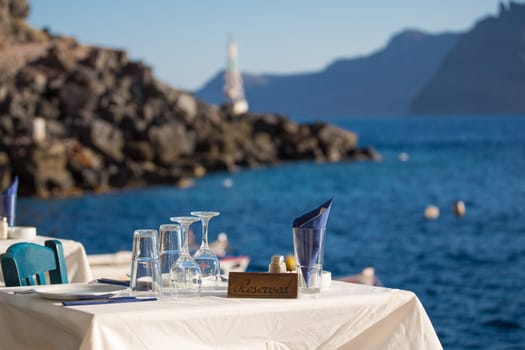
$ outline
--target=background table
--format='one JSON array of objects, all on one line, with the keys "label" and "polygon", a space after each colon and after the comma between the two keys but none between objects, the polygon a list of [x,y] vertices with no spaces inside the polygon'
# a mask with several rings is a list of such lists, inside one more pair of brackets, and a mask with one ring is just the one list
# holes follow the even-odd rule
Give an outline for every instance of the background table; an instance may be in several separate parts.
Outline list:
[{"label": "background table", "polygon": [[[92,274],[85,250],[82,244],[76,241],[63,239],[59,239],[62,243],[65,257],[69,280],[71,283],[78,282],[89,282],[92,278]],[[44,245],[45,240],[54,239],[58,239],[56,238],[36,235],[36,237],[28,240],[26,239],[14,239],[0,240],[0,254],[5,252],[10,245],[19,242],[30,242]],[[0,268],[0,284],[4,286],[4,276]]]},{"label": "background table", "polygon": [[0,337],[5,348],[78,349],[331,349],[443,349],[426,313],[418,299],[412,292],[340,282],[333,282],[331,287],[317,295],[304,295],[297,299],[236,299],[217,296],[202,297],[198,300],[167,300],[133,303],[65,307],[58,303],[32,295],[8,294],[9,287],[0,291]]}]

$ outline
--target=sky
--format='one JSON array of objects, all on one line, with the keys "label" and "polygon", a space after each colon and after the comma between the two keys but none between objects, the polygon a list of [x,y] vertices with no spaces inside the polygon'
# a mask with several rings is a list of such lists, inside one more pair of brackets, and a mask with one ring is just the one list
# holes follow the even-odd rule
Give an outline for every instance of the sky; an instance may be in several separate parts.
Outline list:
[{"label": "sky", "polygon": [[76,37],[81,44],[96,45],[127,50],[132,59],[141,60],[153,67],[155,76],[175,87],[193,91],[201,87],[224,67],[226,62],[226,48],[229,38],[234,38],[239,48],[239,63],[243,72],[285,74],[318,71],[337,59],[367,55],[385,46],[391,36],[406,29],[418,29],[430,33],[468,31],[482,18],[497,15],[500,0],[266,0],[262,1],[206,0],[29,0],[31,8],[28,21],[35,28],[48,27],[52,33]]}]

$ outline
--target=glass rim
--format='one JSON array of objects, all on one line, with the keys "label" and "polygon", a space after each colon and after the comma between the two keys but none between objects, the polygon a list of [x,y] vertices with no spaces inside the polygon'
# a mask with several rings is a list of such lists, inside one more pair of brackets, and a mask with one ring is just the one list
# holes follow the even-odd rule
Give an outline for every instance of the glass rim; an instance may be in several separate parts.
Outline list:
[{"label": "glass rim", "polygon": [[326,231],[328,229],[324,228],[309,228],[297,227],[293,227],[292,230],[295,231],[301,230],[308,231],[316,230],[319,231],[324,231],[322,230]]},{"label": "glass rim", "polygon": [[190,214],[196,216],[219,216],[220,214],[220,212],[216,211],[191,211]]},{"label": "glass rim", "polygon": [[177,222],[182,225],[181,221],[185,221],[187,222],[191,221],[191,223],[198,221],[200,221],[200,218],[196,216],[176,216],[174,217],[170,217],[170,220],[176,222]]},{"label": "glass rim", "polygon": [[157,230],[155,229],[135,229],[134,231],[134,235],[137,236],[148,236],[155,235],[157,234]]},{"label": "glass rim", "polygon": [[179,223],[175,223],[175,222],[173,223],[162,224],[158,227],[161,229],[172,230],[174,229],[179,230],[181,229],[181,225]]}]

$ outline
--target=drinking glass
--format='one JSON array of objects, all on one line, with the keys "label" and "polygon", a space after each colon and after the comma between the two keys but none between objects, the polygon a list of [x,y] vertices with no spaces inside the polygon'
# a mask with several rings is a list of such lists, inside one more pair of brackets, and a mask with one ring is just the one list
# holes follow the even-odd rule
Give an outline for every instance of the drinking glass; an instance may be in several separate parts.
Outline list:
[{"label": "drinking glass", "polygon": [[139,229],[134,231],[133,240],[130,287],[132,295],[145,296],[153,296],[160,297],[162,293],[162,283],[160,271],[160,262],[158,250],[157,231],[150,229]]},{"label": "drinking glass", "polygon": [[170,278],[170,273],[171,269],[175,264],[180,255],[182,248],[181,228],[179,224],[174,223],[172,224],[161,224],[159,230],[160,236],[159,249],[160,257],[161,275],[164,288],[169,287],[170,293],[172,289],[170,285],[174,282]]},{"label": "drinking glass", "polygon": [[308,294],[319,293],[321,289],[321,277],[323,265],[324,253],[325,228],[305,228],[293,227],[293,233],[294,254],[296,265],[296,270],[299,276],[299,290],[303,293]]},{"label": "drinking glass", "polygon": [[169,220],[179,223],[181,226],[181,232],[183,239],[183,243],[180,255],[175,264],[171,269],[170,274],[170,289],[175,292],[177,297],[199,297],[202,278],[200,267],[191,256],[189,252],[189,232],[191,224],[199,220],[199,218],[194,216],[181,216],[179,217],[173,217]]},{"label": "drinking glass", "polygon": [[201,219],[202,225],[202,242],[199,249],[194,254],[194,259],[201,269],[202,277],[203,287],[216,287],[218,282],[220,271],[220,265],[219,260],[210,248],[208,244],[208,229],[210,218],[220,215],[220,212],[210,211],[192,211],[191,214]]}]

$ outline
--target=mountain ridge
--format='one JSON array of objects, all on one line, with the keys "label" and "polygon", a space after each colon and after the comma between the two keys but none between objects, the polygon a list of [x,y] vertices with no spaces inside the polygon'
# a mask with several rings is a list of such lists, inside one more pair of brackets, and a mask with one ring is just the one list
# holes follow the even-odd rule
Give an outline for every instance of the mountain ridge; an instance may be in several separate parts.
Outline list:
[{"label": "mountain ridge", "polygon": [[[332,116],[336,117],[353,116],[423,115],[520,115],[525,113],[525,3],[510,1],[506,4],[501,2],[498,15],[482,17],[463,33],[449,32],[430,34],[417,29],[407,29],[392,36],[384,47],[367,55],[336,59],[321,70],[292,74],[243,74],[246,94],[251,110],[262,112],[272,112],[279,111],[295,118]],[[220,104],[222,100],[222,72],[221,71],[195,92],[196,97],[213,104]]]},{"label": "mountain ridge", "polygon": [[[336,59],[322,70],[316,71],[284,75],[270,74],[243,74],[246,94],[252,110],[263,112],[278,112],[295,116],[344,115],[353,114],[375,115],[388,114],[404,114],[408,112],[412,97],[433,74],[441,59],[448,51],[459,37],[459,33],[447,32],[436,34],[430,34],[414,29],[408,29],[393,36],[385,47],[370,54],[351,58]],[[223,72],[219,72],[199,89],[195,93],[196,97],[213,104],[220,104],[222,100],[221,89]]]},{"label": "mountain ridge", "polygon": [[521,4],[511,1],[507,6],[500,4],[499,15],[486,17],[477,22],[473,28],[463,36],[445,58],[433,78],[420,92],[413,101],[411,108],[411,114],[460,114],[464,115],[495,114],[525,114],[525,3]]}]

